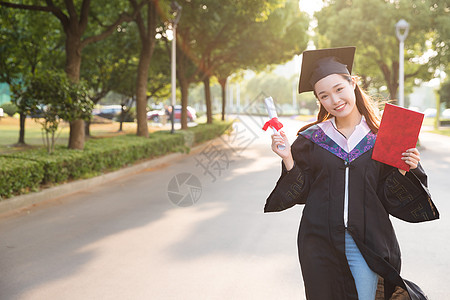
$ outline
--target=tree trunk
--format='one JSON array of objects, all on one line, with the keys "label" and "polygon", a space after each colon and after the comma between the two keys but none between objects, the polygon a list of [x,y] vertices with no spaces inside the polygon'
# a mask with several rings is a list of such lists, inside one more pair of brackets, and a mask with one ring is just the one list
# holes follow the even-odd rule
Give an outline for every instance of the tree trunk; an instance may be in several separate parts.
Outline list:
[{"label": "tree trunk", "polygon": [[84,121],[82,120],[75,120],[71,122],[70,123],[70,128],[69,143],[68,148],[71,149],[76,149],[83,150],[84,146],[85,136],[85,128]]},{"label": "tree trunk", "polygon": [[86,139],[88,137],[90,137],[90,126],[91,122],[90,121],[86,121],[88,122],[85,122],[85,135]]},{"label": "tree trunk", "polygon": [[364,75],[360,75],[362,84],[361,88],[365,91],[367,91],[370,86],[371,81],[366,78],[368,77]]},{"label": "tree trunk", "polygon": [[[137,136],[148,137],[147,108],[147,96],[148,76],[150,63],[153,53],[155,44],[156,22],[156,1],[152,0],[147,2],[147,19],[146,26],[139,11],[135,19],[139,32],[142,46],[140,56],[138,67],[138,71],[136,87],[136,107],[137,129]],[[131,3],[135,6],[137,2]]]},{"label": "tree trunk", "polygon": [[[182,105],[180,122],[181,124],[181,129],[188,129],[187,122],[187,114],[188,92],[190,82],[186,76],[186,67],[188,63],[188,59],[184,52],[182,51],[181,47],[176,47],[177,62],[176,67],[176,75],[179,83],[181,94],[181,107]],[[175,123],[175,110],[173,110],[174,118]],[[179,33],[179,31],[176,32]]]},{"label": "tree trunk", "polygon": [[398,98],[397,94],[398,88],[398,84],[391,81],[391,82],[388,83],[389,96],[392,101],[393,99],[393,103],[398,104]]},{"label": "tree trunk", "polygon": [[66,41],[65,45],[66,49],[66,54],[65,71],[69,79],[74,83],[78,83],[80,78],[81,54],[81,36],[73,33],[70,29],[66,31]]},{"label": "tree trunk", "polygon": [[398,89],[398,62],[392,62],[392,72],[386,64],[384,64],[380,65],[380,68],[383,74],[389,93],[390,100],[393,100],[394,103],[398,103],[397,91]]},{"label": "tree trunk", "polygon": [[19,137],[18,144],[23,145],[25,144],[25,127],[26,115],[24,113],[20,113],[20,126]]},{"label": "tree trunk", "polygon": [[121,132],[123,131],[123,126],[124,118],[125,114],[124,105],[123,103],[121,106],[120,122],[120,126],[118,131]]},{"label": "tree trunk", "polygon": [[138,69],[137,83],[136,90],[136,106],[137,128],[137,136],[148,137],[148,128],[146,111],[147,105],[147,96],[148,74],[150,62],[150,58],[149,48],[146,46],[144,44],[140,54]]},{"label": "tree trunk", "polygon": [[180,80],[181,98],[181,107],[182,105],[181,114],[181,129],[186,129],[188,128],[187,123],[187,113],[188,95],[189,83],[185,80]]},{"label": "tree trunk", "polygon": [[[65,70],[68,77],[73,83],[78,83],[80,78],[81,54],[81,36],[72,32],[72,28],[66,29],[66,61]],[[84,150],[85,130],[84,120],[79,119],[74,121],[70,122],[70,126],[69,141],[68,148],[73,149]]]},{"label": "tree trunk", "polygon": [[222,115],[221,120],[224,121],[225,121],[225,117],[226,101],[226,86],[227,78],[223,78],[218,80],[221,86],[222,94]]},{"label": "tree trunk", "polygon": [[210,124],[213,122],[212,113],[211,97],[210,82],[210,77],[207,75],[206,74],[204,79],[203,79],[205,94],[206,109],[207,119],[207,123]]},{"label": "tree trunk", "polygon": [[434,124],[434,130],[439,130],[440,126],[441,126],[440,117],[441,98],[441,94],[440,93],[436,93],[436,114]]}]

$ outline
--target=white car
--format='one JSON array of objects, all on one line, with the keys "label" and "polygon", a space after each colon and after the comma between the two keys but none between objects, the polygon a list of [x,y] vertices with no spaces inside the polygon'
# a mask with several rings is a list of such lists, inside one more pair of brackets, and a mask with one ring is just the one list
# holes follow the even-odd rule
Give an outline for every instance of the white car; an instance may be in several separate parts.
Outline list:
[{"label": "white car", "polygon": [[436,115],[436,109],[434,108],[429,108],[425,109],[423,113],[424,113],[424,117],[427,118],[435,117]]},{"label": "white car", "polygon": [[441,118],[446,119],[450,119],[450,109],[445,109],[441,114]]},{"label": "white car", "polygon": [[4,112],[2,108],[0,108],[0,117],[4,117]]}]

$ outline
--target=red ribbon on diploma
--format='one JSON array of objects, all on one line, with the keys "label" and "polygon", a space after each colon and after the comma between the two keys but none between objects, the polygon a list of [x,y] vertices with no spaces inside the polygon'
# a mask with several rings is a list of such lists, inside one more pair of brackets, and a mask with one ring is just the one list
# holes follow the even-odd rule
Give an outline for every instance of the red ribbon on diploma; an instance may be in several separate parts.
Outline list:
[{"label": "red ribbon on diploma", "polygon": [[279,122],[277,117],[274,117],[265,123],[262,129],[265,131],[266,131],[268,127],[275,128],[277,131],[283,127],[283,124],[280,122]]}]

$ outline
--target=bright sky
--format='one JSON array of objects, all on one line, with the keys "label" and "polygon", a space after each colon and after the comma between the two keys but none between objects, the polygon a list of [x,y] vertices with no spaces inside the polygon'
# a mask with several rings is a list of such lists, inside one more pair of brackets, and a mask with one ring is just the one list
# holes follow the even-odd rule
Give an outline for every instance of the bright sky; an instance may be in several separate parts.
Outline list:
[{"label": "bright sky", "polygon": [[312,16],[315,11],[319,11],[322,7],[323,5],[323,1],[321,0],[299,0],[299,2],[300,10],[301,10],[308,13],[308,14]]},{"label": "bright sky", "polygon": [[[300,71],[301,61],[301,56],[296,55],[292,60],[283,65],[280,65],[275,68],[274,72],[279,75],[284,76],[288,78],[295,74],[298,75]],[[322,8],[323,4],[323,0],[299,0],[299,6],[300,10],[306,12],[312,17],[314,12],[318,11]],[[314,45],[310,42],[307,47],[307,49],[314,49]]]}]

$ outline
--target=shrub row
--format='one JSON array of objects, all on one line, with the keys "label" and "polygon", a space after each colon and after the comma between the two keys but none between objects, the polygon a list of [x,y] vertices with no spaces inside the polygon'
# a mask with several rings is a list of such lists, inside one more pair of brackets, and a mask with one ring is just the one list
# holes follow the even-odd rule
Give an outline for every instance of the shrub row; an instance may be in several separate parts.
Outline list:
[{"label": "shrub row", "polygon": [[22,191],[22,193],[37,189],[41,183],[44,177],[44,164],[35,161],[19,158],[0,157],[0,197],[7,197]]},{"label": "shrub row", "polygon": [[192,132],[195,137],[194,140],[196,141],[193,143],[201,143],[205,141],[210,140],[225,133],[226,131],[231,129],[231,123],[227,122],[218,122],[213,124],[215,125],[213,126],[208,125],[210,124],[202,124],[198,126],[194,127],[193,127],[187,132]]},{"label": "shrub row", "polygon": [[30,150],[7,155],[0,155],[0,198],[5,198],[35,190],[44,185],[59,183],[74,179],[91,177],[106,171],[117,169],[131,164],[137,161],[156,157],[173,152],[187,152],[191,146],[216,137],[224,133],[232,124],[228,122],[215,122],[211,124],[202,124],[184,131],[177,131],[175,135],[167,132],[159,132],[151,134],[149,138],[143,138],[132,135],[126,135],[108,138],[87,140],[83,151],[68,149],[62,146],[56,147],[55,152],[49,156],[44,148]]}]

